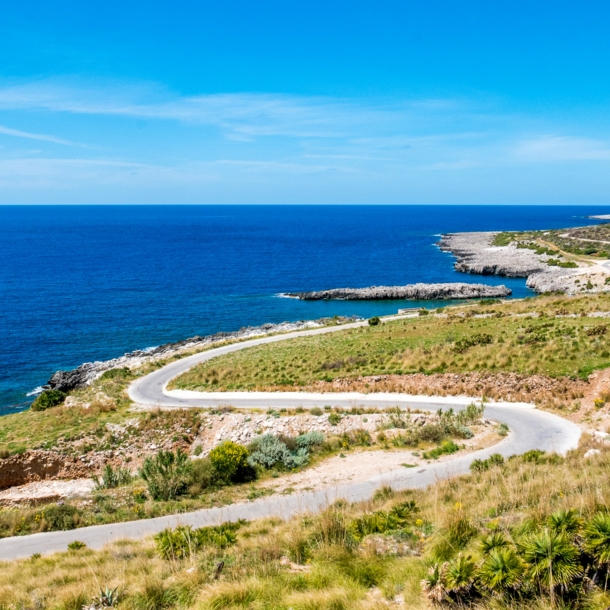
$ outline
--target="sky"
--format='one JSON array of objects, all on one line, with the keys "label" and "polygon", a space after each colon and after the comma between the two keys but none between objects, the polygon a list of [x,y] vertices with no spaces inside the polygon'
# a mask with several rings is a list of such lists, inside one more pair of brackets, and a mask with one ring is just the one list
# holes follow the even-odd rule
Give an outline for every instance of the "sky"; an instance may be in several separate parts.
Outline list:
[{"label": "sky", "polygon": [[607,204],[610,190],[610,4],[601,2],[535,2],[307,0],[146,1],[106,0],[102,3],[65,0],[41,1],[3,2],[0,23],[0,204],[103,203],[128,204],[151,203]]}]

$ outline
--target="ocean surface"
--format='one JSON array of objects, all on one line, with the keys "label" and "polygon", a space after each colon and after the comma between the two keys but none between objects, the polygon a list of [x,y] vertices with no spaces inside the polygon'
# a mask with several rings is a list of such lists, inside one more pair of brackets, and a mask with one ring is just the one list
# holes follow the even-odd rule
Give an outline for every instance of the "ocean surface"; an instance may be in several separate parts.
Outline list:
[{"label": "ocean surface", "polygon": [[84,362],[114,358],[123,353],[193,336],[235,330],[247,325],[354,314],[365,317],[393,313],[405,306],[437,307],[439,302],[307,302],[277,297],[277,293],[343,287],[455,281],[508,285],[516,298],[530,294],[523,280],[457,274],[452,267],[453,257],[434,246],[442,232],[560,228],[594,223],[587,215],[610,213],[609,206],[149,206],[0,206],[0,415],[23,409],[33,399],[26,394],[45,383],[55,370],[73,368]]}]

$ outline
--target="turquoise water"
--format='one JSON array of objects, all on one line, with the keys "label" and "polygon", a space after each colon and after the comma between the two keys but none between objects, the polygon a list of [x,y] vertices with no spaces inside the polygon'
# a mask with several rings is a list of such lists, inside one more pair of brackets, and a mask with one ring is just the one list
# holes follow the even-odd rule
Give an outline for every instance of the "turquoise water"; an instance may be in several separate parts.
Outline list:
[{"label": "turquoise water", "polygon": [[[524,280],[458,274],[452,269],[453,257],[434,246],[440,233],[461,231],[538,229],[591,224],[586,215],[610,213],[610,207],[590,206],[208,206],[0,206],[0,222],[4,232],[0,245],[0,414],[22,409],[30,402],[27,393],[46,382],[55,369],[70,369],[86,361],[108,359],[130,351],[198,335],[237,330],[242,326],[350,314],[368,317],[396,312],[400,307],[421,305],[402,301],[364,302],[307,302],[276,297],[277,293],[341,287],[456,281],[508,285],[516,298],[528,295]],[[431,308],[439,303],[425,302]]]}]

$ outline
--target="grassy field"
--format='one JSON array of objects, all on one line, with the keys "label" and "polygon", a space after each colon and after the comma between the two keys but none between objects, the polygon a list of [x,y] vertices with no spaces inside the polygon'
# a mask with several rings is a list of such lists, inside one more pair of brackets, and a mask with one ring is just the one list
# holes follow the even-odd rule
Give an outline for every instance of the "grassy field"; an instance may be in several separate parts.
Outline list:
[{"label": "grassy field", "polygon": [[[447,561],[450,571],[464,558],[480,566],[491,534],[499,535],[518,546],[531,531],[546,531],[549,514],[564,509],[574,509],[573,522],[587,521],[595,511],[608,511],[610,496],[607,475],[610,464],[610,449],[597,445],[603,452],[589,461],[582,454],[591,445],[585,444],[566,458],[534,454],[500,463],[490,469],[437,484],[425,491],[397,493],[383,487],[370,502],[350,506],[340,502],[320,516],[295,518],[287,523],[275,520],[256,521],[238,528],[234,544],[207,543],[200,547],[174,547],[174,551],[161,555],[153,540],[114,543],[101,552],[82,549],[59,554],[0,564],[3,576],[0,586],[0,609],[79,610],[103,589],[115,589],[120,599],[114,607],[136,610],[169,609],[228,610],[331,610],[432,607],[420,584],[435,563]],[[605,571],[594,585],[582,580],[582,573],[572,574],[570,587],[555,587],[553,607],[604,610],[610,603],[610,595],[603,592]],[[495,609],[536,609],[551,608],[550,592],[540,580],[541,586],[500,595],[490,591],[471,600],[476,607]],[[400,512],[407,502],[414,500],[416,508]],[[447,598],[442,605],[463,608]],[[396,523],[388,519],[391,514],[403,515]],[[459,595],[470,595],[465,588],[458,589]],[[219,562],[224,566],[217,578]]]},{"label": "grassy field", "polygon": [[610,336],[605,319],[590,317],[591,312],[610,312],[610,295],[566,297],[547,296],[519,301],[448,310],[399,321],[327,335],[299,338],[271,346],[259,346],[221,357],[195,367],[173,382],[172,388],[203,390],[241,390],[290,389],[341,378],[386,374],[435,373],[477,371],[510,372],[586,379],[593,370],[610,366]]}]

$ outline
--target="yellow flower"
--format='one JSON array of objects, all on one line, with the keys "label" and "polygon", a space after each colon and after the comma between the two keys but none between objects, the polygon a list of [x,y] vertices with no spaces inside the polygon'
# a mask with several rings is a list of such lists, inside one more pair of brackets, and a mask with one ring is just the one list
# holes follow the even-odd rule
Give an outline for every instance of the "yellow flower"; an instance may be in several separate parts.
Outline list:
[{"label": "yellow flower", "polygon": [[423,524],[423,520],[421,519],[417,519],[415,523],[415,524],[417,527],[421,527]]}]

